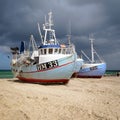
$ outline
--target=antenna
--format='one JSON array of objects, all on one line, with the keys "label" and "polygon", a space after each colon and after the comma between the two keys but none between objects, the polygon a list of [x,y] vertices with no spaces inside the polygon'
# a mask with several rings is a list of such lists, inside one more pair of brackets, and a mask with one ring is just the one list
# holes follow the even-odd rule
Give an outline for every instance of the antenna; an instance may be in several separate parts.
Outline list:
[{"label": "antenna", "polygon": [[46,14],[45,16],[45,25],[47,25]]},{"label": "antenna", "polygon": [[68,39],[68,43],[70,46],[71,42],[71,21],[69,19],[68,28],[68,36],[67,34]]},{"label": "antenna", "polygon": [[38,28],[39,34],[41,38],[42,43],[43,45],[43,38],[40,27],[39,22],[38,24]]},{"label": "antenna", "polygon": [[[56,30],[52,29],[53,24],[54,26],[53,21],[52,13],[51,10],[48,14],[48,20],[46,20],[46,15],[45,18],[45,24],[43,24],[43,30],[45,31],[44,38],[41,39],[43,39],[43,43],[44,45],[49,44],[56,44],[59,42],[56,40],[55,31]],[[41,33],[40,32],[40,34],[41,34]]]},{"label": "antenna", "polygon": [[52,13],[51,10],[48,14],[48,22],[46,19],[46,15],[45,18],[45,25],[47,28],[47,25],[50,30],[52,29],[50,28],[54,25],[53,22],[53,18],[52,20],[53,16],[52,18]]},{"label": "antenna", "polygon": [[49,28],[50,30],[53,25],[53,21],[52,16],[53,18],[51,10],[48,14],[49,17],[48,22],[48,23]]},{"label": "antenna", "polygon": [[92,59],[91,57],[92,61],[91,59],[92,63],[96,62],[94,60],[94,54],[93,41],[95,40],[92,33],[91,35],[90,33],[89,38],[89,39],[91,43],[91,55]]}]

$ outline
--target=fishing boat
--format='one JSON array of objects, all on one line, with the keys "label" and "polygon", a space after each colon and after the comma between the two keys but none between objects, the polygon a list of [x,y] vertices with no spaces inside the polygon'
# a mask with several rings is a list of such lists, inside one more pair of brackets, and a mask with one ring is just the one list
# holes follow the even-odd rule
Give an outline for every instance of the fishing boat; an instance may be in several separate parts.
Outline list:
[{"label": "fishing boat", "polygon": [[[41,31],[39,23],[38,25],[38,29],[41,39],[41,45],[37,45],[33,36],[32,34],[30,38],[29,49],[27,50],[25,50],[25,46],[23,41],[21,44],[20,50],[19,52],[17,47],[17,49],[12,48],[13,58],[11,64],[12,71],[15,77],[16,77],[20,80],[27,82],[47,83],[58,83],[56,82],[63,83],[68,83],[68,82],[72,75],[75,71],[76,62],[77,58],[77,54],[75,50],[75,46],[73,44],[69,44],[65,45],[66,44],[60,44],[56,38],[55,31],[53,28],[53,25],[52,12],[49,12],[48,15],[48,19],[47,21],[45,16],[45,24],[43,24],[43,31]],[[44,30],[44,35],[42,35],[42,34]]]},{"label": "fishing boat", "polygon": [[[84,61],[84,63],[81,67],[77,76],[79,78],[101,78],[104,74],[106,70],[106,62],[105,64],[104,59],[103,61],[95,50],[93,46],[93,43],[94,39],[92,34],[90,38],[89,36],[89,39],[91,43],[91,59],[82,51],[81,51],[84,56],[88,59],[88,61]],[[98,60],[95,60],[95,54],[97,56]]]}]

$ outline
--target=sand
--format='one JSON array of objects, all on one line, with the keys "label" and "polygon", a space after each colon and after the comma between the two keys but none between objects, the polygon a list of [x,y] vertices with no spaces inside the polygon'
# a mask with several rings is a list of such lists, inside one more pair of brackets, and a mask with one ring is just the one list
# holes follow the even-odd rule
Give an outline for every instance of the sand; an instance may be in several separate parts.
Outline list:
[{"label": "sand", "polygon": [[14,78],[15,79],[0,79],[0,120],[120,120],[120,77],[104,77],[100,79],[89,79],[75,78],[71,79],[69,83],[66,85],[57,84],[49,85],[33,84],[20,82],[20,81]]}]

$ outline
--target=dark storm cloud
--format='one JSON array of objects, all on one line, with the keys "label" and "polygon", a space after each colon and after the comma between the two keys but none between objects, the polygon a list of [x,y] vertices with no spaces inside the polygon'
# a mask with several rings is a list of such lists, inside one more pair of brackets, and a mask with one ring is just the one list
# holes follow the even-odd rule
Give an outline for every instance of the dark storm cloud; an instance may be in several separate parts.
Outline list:
[{"label": "dark storm cloud", "polygon": [[[14,46],[18,46],[22,40],[29,42],[30,33],[34,35],[38,43],[40,40],[37,29],[37,22],[40,22],[41,26],[44,21],[44,15],[48,13],[51,9],[53,11],[53,15],[57,38],[66,42],[66,35],[68,32],[68,21],[71,21],[72,40],[71,41],[76,45],[76,49],[79,55],[80,53],[81,48],[82,49],[88,53],[89,52],[90,44],[88,37],[90,33],[94,33],[94,35],[96,39],[94,43],[95,47],[100,55],[102,55],[107,63],[108,63],[108,69],[113,68],[120,69],[116,60],[111,58],[116,57],[120,59],[120,17],[119,13],[120,9],[119,4],[120,6],[120,1],[118,0],[64,0],[10,0],[3,0],[5,1],[0,1],[0,51],[6,51],[8,52],[9,47]],[[111,64],[111,61],[115,62],[114,68]]]}]

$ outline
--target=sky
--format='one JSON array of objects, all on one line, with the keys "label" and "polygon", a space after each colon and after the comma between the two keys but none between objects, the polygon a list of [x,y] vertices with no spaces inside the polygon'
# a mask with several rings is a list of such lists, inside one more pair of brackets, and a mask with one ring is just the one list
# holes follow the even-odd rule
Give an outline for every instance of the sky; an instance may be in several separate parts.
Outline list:
[{"label": "sky", "polygon": [[10,69],[11,54],[10,53],[10,47],[14,47],[19,46],[21,41],[26,41],[24,42],[29,43],[30,35],[33,34],[38,45],[41,41],[39,35],[37,27],[37,23],[39,22],[41,26],[44,22],[44,17],[49,11],[53,12],[54,27],[56,31],[56,37],[61,43],[66,41],[68,32],[68,26],[70,20],[71,24],[71,42],[75,44],[78,55],[80,55],[80,51],[83,50],[90,57],[90,47],[89,34],[93,34],[95,39],[94,42],[94,47],[97,52],[104,60],[107,64],[107,69],[120,70],[120,0],[6,0],[2,1],[2,0],[0,2],[0,69]]}]

